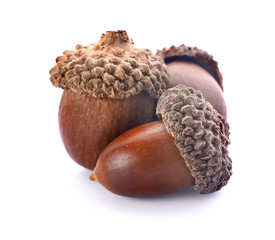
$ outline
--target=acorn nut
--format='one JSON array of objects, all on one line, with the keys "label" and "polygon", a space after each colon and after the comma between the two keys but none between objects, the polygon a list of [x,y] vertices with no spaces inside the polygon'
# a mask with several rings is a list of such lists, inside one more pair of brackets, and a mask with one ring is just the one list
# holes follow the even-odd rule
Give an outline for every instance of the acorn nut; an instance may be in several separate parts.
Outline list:
[{"label": "acorn nut", "polygon": [[205,99],[210,102],[215,109],[222,115],[227,119],[227,110],[225,101],[223,95],[223,80],[222,75],[218,67],[218,63],[214,60],[212,55],[196,47],[188,47],[183,44],[179,46],[173,46],[169,48],[165,48],[157,51],[157,55],[161,56],[164,60],[168,67],[168,71],[170,76],[168,87],[169,88],[182,84],[184,85],[201,91]]},{"label": "acorn nut", "polygon": [[71,158],[81,165],[89,169],[94,169],[98,156],[107,144],[122,133],[132,128],[152,121],[155,116],[155,109],[156,101],[166,88],[168,81],[167,67],[164,63],[162,58],[152,54],[148,49],[136,49],[125,31],[112,31],[102,35],[100,41],[95,44],[91,44],[87,46],[77,45],[74,51],[65,51],[63,56],[56,58],[56,64],[50,71],[51,76],[50,79],[53,85],[64,89],[59,108],[59,123],[60,133],[65,147]]},{"label": "acorn nut", "polygon": [[201,193],[211,193],[219,190],[226,185],[232,173],[232,162],[229,156],[227,148],[229,144],[229,127],[223,116],[218,113],[209,102],[204,99],[201,92],[190,87],[180,85],[165,91],[159,99],[157,107],[157,113],[161,121],[152,122],[132,129],[124,133],[110,143],[100,155],[94,171],[90,177],[91,180],[97,181],[110,191],[120,195],[132,197],[147,197],[154,196],[182,189],[189,186],[194,185],[194,190]]}]

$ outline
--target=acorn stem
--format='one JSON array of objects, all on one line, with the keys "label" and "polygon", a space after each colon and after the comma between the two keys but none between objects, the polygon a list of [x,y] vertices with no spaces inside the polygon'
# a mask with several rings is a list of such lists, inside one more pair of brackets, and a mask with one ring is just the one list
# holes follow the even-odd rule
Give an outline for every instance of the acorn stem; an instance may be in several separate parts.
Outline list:
[{"label": "acorn stem", "polygon": [[[111,48],[117,47],[125,49],[132,50],[133,48],[133,43],[132,39],[130,39],[126,31],[121,30],[117,31],[107,31],[104,35],[103,33],[100,40],[96,45],[102,49],[104,47],[108,49]],[[106,52],[106,49],[105,50]]]}]

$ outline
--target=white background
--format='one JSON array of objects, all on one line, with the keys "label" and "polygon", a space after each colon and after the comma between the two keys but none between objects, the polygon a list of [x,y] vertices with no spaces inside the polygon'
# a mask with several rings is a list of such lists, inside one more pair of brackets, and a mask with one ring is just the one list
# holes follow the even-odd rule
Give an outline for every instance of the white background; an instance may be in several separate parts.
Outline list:
[{"label": "white background", "polygon": [[[274,29],[275,17],[273,1],[175,1],[171,0],[159,1],[38,1],[23,0],[25,1],[1,1],[0,8],[0,72],[0,195],[0,239],[194,239],[274,239],[274,218],[275,214],[274,201],[275,142],[274,117],[274,68],[275,44]],[[71,160],[65,150],[60,138],[57,121],[58,108],[62,91],[53,87],[49,80],[49,69],[54,66],[56,57],[80,43],[84,45],[97,42],[106,30],[121,30],[126,30],[138,48],[148,48],[154,52],[158,49],[183,44],[198,47],[209,52],[219,62],[219,66],[224,78],[224,94],[228,108],[228,119],[231,129],[230,155],[233,161],[233,176],[226,187],[214,194],[203,195],[196,193],[189,189],[161,197],[146,199],[135,199],[118,196],[107,191],[100,184],[87,180],[91,172],[84,169]]]}]

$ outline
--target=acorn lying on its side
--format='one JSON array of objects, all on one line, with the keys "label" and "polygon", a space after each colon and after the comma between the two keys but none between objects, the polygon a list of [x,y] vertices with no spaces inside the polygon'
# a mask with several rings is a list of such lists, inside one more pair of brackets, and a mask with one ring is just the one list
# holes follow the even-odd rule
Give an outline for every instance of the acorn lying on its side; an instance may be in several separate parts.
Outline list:
[{"label": "acorn lying on its side", "polygon": [[220,114],[212,107],[210,103],[204,100],[200,91],[180,85],[167,90],[160,98],[157,107],[157,114],[162,121],[148,123],[130,130],[121,135],[110,143],[100,155],[95,170],[89,179],[98,181],[105,187],[116,194],[133,197],[145,197],[154,196],[178,190],[195,184],[194,190],[203,193],[210,193],[220,190],[228,181],[232,173],[232,163],[228,153],[227,147],[229,143],[228,135],[229,137],[228,125]]},{"label": "acorn lying on its side", "polygon": [[175,145],[172,137],[166,132],[164,124],[160,121],[156,121],[135,128],[128,131],[121,135],[109,144],[101,154],[94,171],[90,178],[99,182],[105,187],[116,194],[134,197],[147,197],[169,192],[183,188],[194,184],[194,180],[190,172],[182,158],[179,151]]}]

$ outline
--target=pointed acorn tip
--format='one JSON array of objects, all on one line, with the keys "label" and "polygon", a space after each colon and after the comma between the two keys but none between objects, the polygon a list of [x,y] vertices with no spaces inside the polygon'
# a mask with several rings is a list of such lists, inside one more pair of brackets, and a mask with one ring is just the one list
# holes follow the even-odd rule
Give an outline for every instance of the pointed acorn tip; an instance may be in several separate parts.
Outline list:
[{"label": "pointed acorn tip", "polygon": [[97,181],[98,183],[98,180],[94,171],[91,176],[90,175],[89,180],[93,181]]}]

